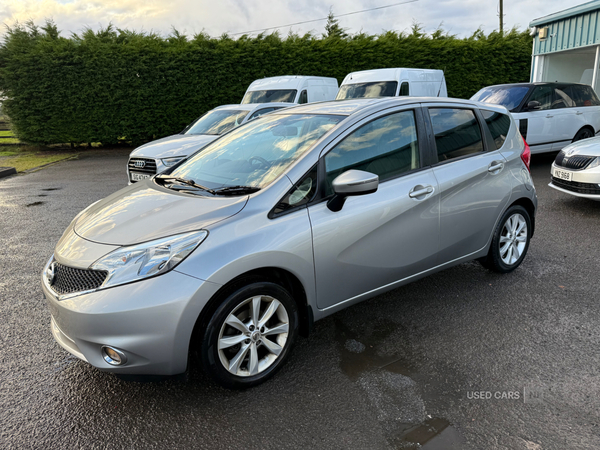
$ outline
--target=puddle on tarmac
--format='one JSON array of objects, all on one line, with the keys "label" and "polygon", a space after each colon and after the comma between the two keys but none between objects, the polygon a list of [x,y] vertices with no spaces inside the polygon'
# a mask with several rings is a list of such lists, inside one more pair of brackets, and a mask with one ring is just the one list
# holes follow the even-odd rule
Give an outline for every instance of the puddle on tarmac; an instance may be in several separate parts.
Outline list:
[{"label": "puddle on tarmac", "polygon": [[39,194],[38,197],[47,197],[47,194]]},{"label": "puddle on tarmac", "polygon": [[53,191],[63,189],[60,187],[56,187],[54,188],[48,188],[40,189],[43,191]]},{"label": "puddle on tarmac", "polygon": [[465,442],[461,435],[458,432],[447,420],[439,418],[429,418],[423,423],[418,425],[410,424],[402,424],[399,428],[398,433],[390,439],[393,446],[400,449],[442,450],[459,450],[464,448]]},{"label": "puddle on tarmac", "polygon": [[45,204],[46,203],[42,201],[39,201],[31,203],[24,205],[27,207],[37,206]]},{"label": "puddle on tarmac", "polygon": [[366,333],[360,336],[339,320],[337,320],[335,325],[336,331],[336,336],[341,352],[340,368],[352,381],[356,381],[363,373],[382,368],[398,373],[409,376],[411,369],[401,362],[398,353],[384,354],[378,351],[381,343],[393,333],[398,331],[399,327],[396,323],[389,321],[377,324],[370,333]]},{"label": "puddle on tarmac", "polygon": [[[414,359],[407,349],[407,345],[403,345],[402,331],[399,325],[391,321],[379,322],[372,330],[361,333],[355,332],[340,320],[336,320],[335,324],[337,341],[341,352],[340,365],[341,370],[353,381],[357,381],[360,377],[372,372],[381,370],[402,375],[411,379],[419,378],[414,363],[408,362]],[[455,428],[447,420],[440,418],[428,418],[422,423],[396,423],[392,425],[394,431],[388,434],[388,440],[393,447],[398,449],[451,450],[464,448],[465,441]],[[380,350],[392,333],[399,333],[398,340],[398,348],[388,354]],[[386,342],[386,347],[389,348],[390,343]]]}]

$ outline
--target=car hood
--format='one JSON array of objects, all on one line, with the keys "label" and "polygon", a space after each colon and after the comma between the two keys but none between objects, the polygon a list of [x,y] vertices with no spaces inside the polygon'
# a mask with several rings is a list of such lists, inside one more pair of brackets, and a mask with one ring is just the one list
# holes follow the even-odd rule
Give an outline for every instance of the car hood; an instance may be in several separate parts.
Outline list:
[{"label": "car hood", "polygon": [[230,197],[217,197],[177,193],[158,186],[151,179],[131,185],[119,191],[91,206],[78,217],[74,225],[74,230],[80,237],[97,243],[122,246],[136,244],[172,235],[201,229],[236,214],[243,209],[247,201],[248,196]]},{"label": "car hood", "polygon": [[561,150],[569,157],[578,155],[587,156],[600,156],[600,137],[591,137],[593,138],[584,139],[568,145]]},{"label": "car hood", "polygon": [[130,155],[130,157],[169,158],[167,157],[187,156],[195,152],[205,146],[219,137],[216,135],[185,135],[179,134],[170,136],[147,143],[135,149]]}]

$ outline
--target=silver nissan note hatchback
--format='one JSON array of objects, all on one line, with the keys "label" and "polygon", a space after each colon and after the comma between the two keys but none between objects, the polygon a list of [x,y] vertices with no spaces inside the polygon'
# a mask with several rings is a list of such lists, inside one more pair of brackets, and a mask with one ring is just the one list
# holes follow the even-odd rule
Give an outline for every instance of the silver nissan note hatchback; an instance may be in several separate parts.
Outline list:
[{"label": "silver nissan note hatchback", "polygon": [[51,313],[51,330],[58,343],[71,353],[98,368],[120,374],[176,375],[186,370],[191,349],[200,354],[204,369],[222,386],[240,388],[256,385],[273,375],[286,360],[299,333],[306,336],[313,322],[351,305],[456,264],[476,259],[489,269],[506,274],[521,265],[533,234],[537,197],[529,172],[529,151],[506,108],[462,100],[431,98],[391,98],[338,101],[298,106],[258,118],[235,129],[166,172],[123,189],[83,210],[69,225],[42,273],[42,285]]}]

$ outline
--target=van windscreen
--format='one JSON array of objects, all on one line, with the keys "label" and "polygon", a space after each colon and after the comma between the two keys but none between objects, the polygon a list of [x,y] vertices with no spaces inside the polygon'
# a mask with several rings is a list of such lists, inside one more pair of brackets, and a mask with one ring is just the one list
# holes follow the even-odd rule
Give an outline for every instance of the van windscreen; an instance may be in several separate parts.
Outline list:
[{"label": "van windscreen", "polygon": [[395,96],[396,94],[398,83],[395,81],[384,81],[380,82],[371,82],[361,83],[342,85],[337,93],[336,100],[363,98],[370,98]]},{"label": "van windscreen", "polygon": [[297,90],[293,90],[264,90],[250,91],[246,93],[241,103],[243,104],[258,103],[284,102],[293,103],[297,94]]}]

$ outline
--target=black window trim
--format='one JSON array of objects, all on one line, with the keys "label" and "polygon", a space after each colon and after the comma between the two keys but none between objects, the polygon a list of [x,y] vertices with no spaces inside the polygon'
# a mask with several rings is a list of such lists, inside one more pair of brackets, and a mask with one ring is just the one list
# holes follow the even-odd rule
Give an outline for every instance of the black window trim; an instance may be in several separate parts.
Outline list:
[{"label": "black window trim", "polygon": [[[436,167],[447,164],[495,151],[499,151],[496,148],[485,120],[480,112],[478,107],[471,107],[464,105],[447,105],[426,105],[427,112],[426,117],[428,124],[428,126],[431,131],[429,135],[429,143],[432,150],[432,161],[431,167]],[[472,111],[478,123],[482,139],[483,151],[443,161],[439,161],[436,142],[430,115],[429,113],[429,109],[463,109]]]}]

